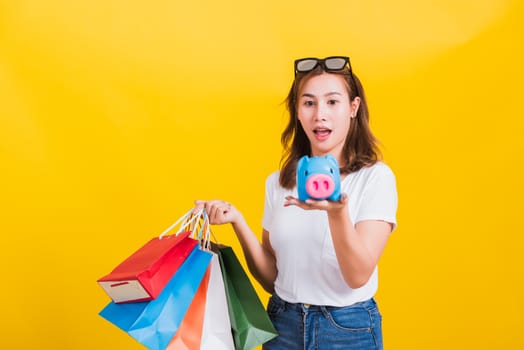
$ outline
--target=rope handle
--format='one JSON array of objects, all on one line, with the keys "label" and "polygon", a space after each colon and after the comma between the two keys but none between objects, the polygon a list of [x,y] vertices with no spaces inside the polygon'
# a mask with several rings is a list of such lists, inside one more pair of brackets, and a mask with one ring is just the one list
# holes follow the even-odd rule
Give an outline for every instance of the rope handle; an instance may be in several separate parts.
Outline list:
[{"label": "rope handle", "polygon": [[[196,215],[192,215],[193,211],[193,209],[192,209],[188,211],[188,212],[178,219],[170,226],[166,229],[159,235],[159,239],[161,239],[181,222],[182,222],[182,224],[177,233],[178,234],[184,230],[187,227],[195,220],[196,220],[201,216],[203,209],[199,211]],[[186,219],[190,218],[190,220]]]},{"label": "rope handle", "polygon": [[217,242],[216,238],[212,231],[208,215],[204,208],[195,213],[193,208],[187,212],[159,235],[159,239],[161,239],[178,225],[180,224],[180,228],[176,232],[177,235],[187,229],[190,233],[189,237],[199,241],[202,249],[207,251],[211,251],[211,236],[214,242]]},{"label": "rope handle", "polygon": [[190,236],[192,238],[199,241],[202,249],[206,251],[211,251],[211,237],[213,237],[213,241],[216,242],[216,238],[211,230],[211,226],[209,218],[207,212],[203,209],[197,213],[188,215],[185,220],[188,222],[189,230],[191,231]]}]

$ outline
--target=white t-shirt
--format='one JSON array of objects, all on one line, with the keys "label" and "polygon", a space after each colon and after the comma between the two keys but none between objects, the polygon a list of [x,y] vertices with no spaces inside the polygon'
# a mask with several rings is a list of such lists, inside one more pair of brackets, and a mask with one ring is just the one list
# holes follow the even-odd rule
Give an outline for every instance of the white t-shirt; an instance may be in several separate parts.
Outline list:
[{"label": "white t-shirt", "polygon": [[[264,213],[262,224],[264,229],[269,232],[271,245],[275,252],[278,274],[275,283],[275,293],[288,302],[335,306],[347,306],[373,297],[378,287],[377,266],[367,283],[359,289],[351,289],[344,280],[337,261],[331,236],[326,212],[321,210],[304,210],[295,206],[283,207],[285,197],[289,195],[297,197],[297,189],[289,190],[283,189],[279,184],[279,173],[277,170],[266,178],[266,187]],[[397,194],[395,176],[388,166],[381,162],[348,175],[341,181],[341,192],[347,194],[349,199],[348,208],[351,220],[354,224],[364,220],[381,220],[391,223],[396,227]]]}]

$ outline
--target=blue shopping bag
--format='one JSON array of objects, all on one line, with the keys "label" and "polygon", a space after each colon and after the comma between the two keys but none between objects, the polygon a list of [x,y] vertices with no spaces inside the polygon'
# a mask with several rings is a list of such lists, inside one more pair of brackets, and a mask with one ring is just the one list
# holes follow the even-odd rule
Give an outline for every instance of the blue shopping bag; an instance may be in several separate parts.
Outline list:
[{"label": "blue shopping bag", "polygon": [[178,329],[204,276],[212,258],[212,254],[201,250],[197,245],[167,284],[157,298],[152,301],[123,304],[117,304],[111,302],[98,314],[118,327],[149,349],[165,349]]}]

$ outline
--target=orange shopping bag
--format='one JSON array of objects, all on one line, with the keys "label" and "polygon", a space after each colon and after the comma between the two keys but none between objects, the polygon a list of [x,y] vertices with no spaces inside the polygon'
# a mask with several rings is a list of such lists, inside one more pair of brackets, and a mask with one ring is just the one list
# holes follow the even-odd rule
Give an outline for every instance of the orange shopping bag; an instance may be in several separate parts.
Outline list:
[{"label": "orange shopping bag", "polygon": [[199,287],[190,305],[188,310],[181,323],[178,330],[175,334],[166,348],[166,350],[187,350],[200,349],[206,302],[207,291],[211,268],[211,266],[209,266]]}]

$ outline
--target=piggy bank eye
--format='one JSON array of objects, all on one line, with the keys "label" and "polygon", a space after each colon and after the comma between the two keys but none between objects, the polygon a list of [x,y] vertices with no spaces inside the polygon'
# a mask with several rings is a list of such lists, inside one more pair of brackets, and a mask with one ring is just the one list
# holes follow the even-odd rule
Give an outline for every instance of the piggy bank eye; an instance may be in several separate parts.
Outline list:
[{"label": "piggy bank eye", "polygon": [[331,167],[330,170],[331,174],[334,174],[334,171]]},{"label": "piggy bank eye", "polygon": [[306,177],[307,175],[308,177],[309,173],[306,169],[305,174]]}]

